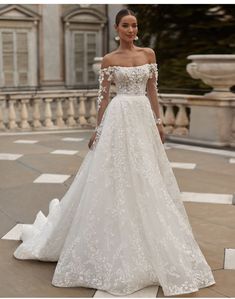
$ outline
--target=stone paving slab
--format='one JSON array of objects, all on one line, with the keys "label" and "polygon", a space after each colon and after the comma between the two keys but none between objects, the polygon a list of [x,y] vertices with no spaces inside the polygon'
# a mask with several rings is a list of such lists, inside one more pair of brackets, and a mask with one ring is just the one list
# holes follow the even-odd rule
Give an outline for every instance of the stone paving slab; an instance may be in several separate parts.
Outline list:
[{"label": "stone paving slab", "polygon": [[[1,142],[1,147],[0,145],[1,152],[4,152],[20,154],[28,154],[32,153],[37,154],[47,153],[50,149],[50,148],[43,145],[43,143],[41,143],[39,138],[36,139],[40,141],[39,142],[35,144],[18,144],[13,142],[17,140],[22,138],[14,137],[0,137],[4,142]],[[29,140],[33,139],[34,140],[36,138],[30,138],[32,139],[27,139]],[[51,147],[51,150],[53,150],[53,147]]]},{"label": "stone paving slab", "polygon": [[16,223],[33,223],[36,215],[39,210],[42,210],[43,213],[47,215],[49,206],[48,205],[50,201],[54,198],[61,199],[63,195],[69,187],[62,184],[26,184],[18,187],[2,190],[1,189],[0,209],[12,217]]},{"label": "stone paving slab", "polygon": [[167,151],[168,158],[172,161],[182,162],[187,163],[196,163],[196,168],[193,170],[188,170],[187,172],[181,169],[172,169],[177,177],[178,182],[182,190],[188,192],[192,191],[196,192],[221,193],[234,193],[235,191],[234,183],[235,169],[235,164],[229,163],[229,157],[221,156],[215,154],[211,154],[199,152],[190,151],[179,149],[172,148]]},{"label": "stone paving slab", "polygon": [[56,263],[51,262],[29,261],[31,260],[23,261],[15,259],[12,255],[14,251],[19,244],[19,241],[0,240],[0,253],[1,251],[0,260],[0,297],[79,297],[77,298],[86,297],[93,297],[96,290],[94,289],[82,288],[61,288],[53,286],[51,283]]},{"label": "stone paving slab", "polygon": [[176,161],[188,163],[192,162],[196,163],[198,168],[203,169],[211,169],[209,170],[220,172],[220,169],[222,165],[232,167],[228,169],[224,168],[224,173],[228,173],[232,171],[233,172],[235,168],[235,165],[229,165],[230,156],[219,155],[211,153],[211,154],[203,152],[196,151],[183,149],[179,148],[170,148],[167,152],[174,161]]},{"label": "stone paving slab", "polygon": [[76,155],[66,155],[66,157],[63,156],[65,155],[53,155],[49,153],[45,153],[47,154],[42,154],[36,158],[35,155],[28,155],[20,158],[20,162],[23,163],[27,167],[35,169],[41,174],[42,173],[49,173],[47,172],[58,174],[69,174],[73,173],[79,169],[80,165],[82,162],[83,158],[79,157],[76,153]]},{"label": "stone paving slab", "polygon": [[[224,260],[224,248],[235,248],[235,206],[232,206],[220,204],[214,204],[185,202],[184,204],[192,227],[195,238],[199,245],[208,263],[212,269],[216,284],[206,288],[201,289],[197,292],[178,296],[170,296],[173,297],[206,297],[210,298],[215,297],[235,297],[235,270],[223,270]],[[160,287],[157,297],[165,297]]]},{"label": "stone paving slab", "polygon": [[187,170],[187,172],[181,169],[173,169],[174,172],[181,191],[190,192],[207,193],[230,194],[234,194],[234,175],[228,175],[210,172],[205,170],[200,170],[196,169],[192,170]]},{"label": "stone paving slab", "polygon": [[[194,216],[195,219],[201,219],[204,221],[210,222],[212,224],[223,226],[233,229],[235,229],[235,206],[233,205],[219,204],[215,204],[203,203],[203,204],[190,202],[190,203],[185,202],[184,204],[187,211],[188,216],[189,216],[191,220]],[[190,207],[192,208],[187,208]]]},{"label": "stone paving slab", "polygon": [[0,170],[1,168],[0,175],[0,189],[7,189],[18,186],[19,187],[26,184],[31,183],[33,179],[34,179],[41,173],[36,169],[32,168],[29,166],[25,165],[19,161],[15,160],[17,161],[0,161]]},{"label": "stone paving slab", "polygon": [[0,210],[0,238],[5,235],[5,233],[9,231],[13,227],[18,223],[13,219],[14,218],[8,216],[6,213],[1,210],[1,207]]},{"label": "stone paving slab", "polygon": [[164,298],[162,297],[173,298],[183,298],[187,297],[206,298],[219,298],[228,297],[212,289],[210,285],[210,287],[204,288],[199,290],[199,291],[192,293],[180,295],[172,296],[164,296],[163,292],[161,287],[160,287],[158,292],[157,297]]},{"label": "stone paving slab", "polygon": [[[33,135],[28,135],[20,136],[22,135],[10,136],[0,136],[2,141],[0,147],[1,152],[18,153],[15,151],[19,151],[23,154],[35,153],[33,154],[47,153],[51,151],[56,148],[57,149],[63,149],[76,150],[79,148],[83,152],[84,150],[88,151],[88,143],[92,132],[76,133],[72,133],[68,134],[68,133],[53,134],[53,131],[51,134]],[[39,142],[35,144],[18,144],[13,142],[20,139],[29,140],[38,140]],[[78,142],[74,142],[64,141],[62,139],[67,137],[80,138],[84,138],[84,140]]]},{"label": "stone paving slab", "polygon": [[[224,265],[224,248],[235,248],[235,205],[212,204],[202,203],[204,204],[194,203],[189,203],[185,202],[184,204],[194,233],[195,238],[200,245],[202,252],[208,257],[207,260],[210,265],[214,270],[218,269],[222,269]],[[234,296],[235,294],[235,287],[234,289]]]},{"label": "stone paving slab", "polygon": [[214,275],[216,283],[213,287],[212,285],[211,288],[213,291],[219,292],[218,293],[227,297],[235,297],[235,270],[216,270],[218,271],[214,271]]}]

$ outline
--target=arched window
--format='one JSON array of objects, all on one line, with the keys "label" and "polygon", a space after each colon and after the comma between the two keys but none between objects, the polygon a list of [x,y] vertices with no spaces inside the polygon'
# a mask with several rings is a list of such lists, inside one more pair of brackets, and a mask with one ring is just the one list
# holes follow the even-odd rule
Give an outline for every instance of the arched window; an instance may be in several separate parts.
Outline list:
[{"label": "arched window", "polygon": [[73,11],[63,17],[65,29],[65,57],[66,79],[66,86],[76,86],[82,88],[86,88],[97,84],[97,79],[92,67],[94,61],[94,57],[102,56],[102,50],[106,17],[100,12],[92,8],[83,8],[81,7]]},{"label": "arched window", "polygon": [[35,13],[25,8],[18,5],[8,5],[7,7],[3,7],[0,11],[0,87],[21,87],[26,86],[28,87],[37,85],[37,31],[39,16]]}]

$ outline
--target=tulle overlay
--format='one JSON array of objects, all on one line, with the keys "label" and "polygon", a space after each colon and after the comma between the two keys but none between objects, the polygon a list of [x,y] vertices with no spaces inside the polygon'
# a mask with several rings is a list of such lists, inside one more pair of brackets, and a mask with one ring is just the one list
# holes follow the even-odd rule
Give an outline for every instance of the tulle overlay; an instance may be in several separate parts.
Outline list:
[{"label": "tulle overlay", "polygon": [[115,295],[126,295],[150,285],[161,285],[165,296],[194,292],[215,283],[211,270],[194,238],[186,212],[180,197],[180,192],[175,178],[157,130],[148,97],[144,95],[123,94],[119,93],[110,102],[103,116],[102,123],[102,132],[97,143],[88,152],[70,188],[61,200],[53,199],[50,204],[49,213],[46,218],[41,211],[37,215],[34,225],[23,226],[22,242],[13,255],[19,259],[35,259],[43,261],[58,261],[52,281],[53,285],[61,287],[70,287],[81,286],[104,290]]}]

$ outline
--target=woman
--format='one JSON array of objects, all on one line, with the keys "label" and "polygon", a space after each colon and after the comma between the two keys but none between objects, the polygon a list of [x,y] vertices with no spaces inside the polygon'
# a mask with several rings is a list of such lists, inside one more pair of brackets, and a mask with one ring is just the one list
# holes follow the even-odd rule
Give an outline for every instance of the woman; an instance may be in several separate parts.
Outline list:
[{"label": "woman", "polygon": [[[190,224],[180,196],[180,191],[164,149],[164,134],[160,117],[157,93],[157,65],[153,49],[136,47],[133,43],[137,36],[137,19],[132,11],[124,9],[117,14],[115,26],[120,40],[120,45],[116,51],[106,55],[103,59],[99,77],[100,87],[98,95],[98,108],[97,127],[88,144],[90,149],[68,191],[61,200],[55,199],[51,201],[47,219],[40,211],[33,225],[28,228],[24,227],[21,238],[24,242],[14,251],[14,256],[19,259],[37,259],[43,261],[58,261],[53,278],[52,284],[59,287],[72,287],[81,286],[104,290],[115,295],[126,295],[150,285],[161,285],[165,296],[195,292],[200,288],[209,286],[215,283],[211,270],[194,238]],[[112,81],[116,84],[117,94],[109,104],[109,88]]]}]

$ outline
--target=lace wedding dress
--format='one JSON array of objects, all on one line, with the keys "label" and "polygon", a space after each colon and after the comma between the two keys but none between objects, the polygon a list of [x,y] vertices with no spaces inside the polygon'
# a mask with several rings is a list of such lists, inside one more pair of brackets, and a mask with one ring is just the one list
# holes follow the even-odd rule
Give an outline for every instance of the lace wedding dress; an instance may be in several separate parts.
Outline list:
[{"label": "lace wedding dress", "polygon": [[133,67],[113,66],[100,70],[99,82],[98,105],[99,109],[103,100],[107,99],[111,82],[115,82],[117,94],[109,103],[103,115],[95,141],[85,157],[75,178],[69,189],[61,200],[54,199],[50,202],[48,217],[39,211],[33,225],[24,225],[21,236],[22,242],[14,252],[15,259],[35,259],[43,261],[58,261],[51,284],[60,287],[87,287],[103,290],[115,295],[126,295],[150,285],[161,285],[165,296],[194,292],[201,288],[215,284],[213,275],[195,239],[183,204],[180,198],[180,191],[168,160],[155,123],[154,116],[149,98],[157,95],[157,80],[158,72],[156,62]]}]

